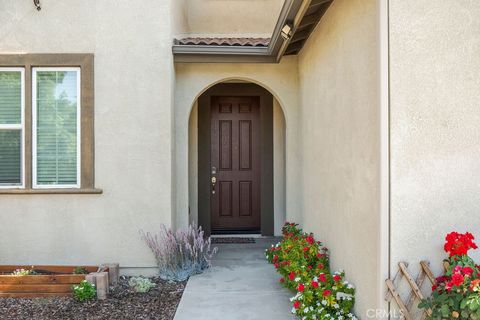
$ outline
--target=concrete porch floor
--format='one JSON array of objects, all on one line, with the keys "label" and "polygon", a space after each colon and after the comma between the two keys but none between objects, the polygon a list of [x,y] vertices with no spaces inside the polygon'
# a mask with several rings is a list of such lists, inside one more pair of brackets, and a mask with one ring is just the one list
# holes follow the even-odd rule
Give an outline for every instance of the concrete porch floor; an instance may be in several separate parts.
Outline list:
[{"label": "concrete porch floor", "polygon": [[265,319],[288,320],[294,319],[290,312],[291,306],[289,299],[293,294],[279,285],[279,276],[271,265],[265,261],[264,250],[279,240],[275,238],[257,238],[255,244],[223,244],[215,245],[219,251],[213,262],[213,267],[201,274],[191,277],[188,282],[177,310],[174,320],[221,320],[248,320]]}]

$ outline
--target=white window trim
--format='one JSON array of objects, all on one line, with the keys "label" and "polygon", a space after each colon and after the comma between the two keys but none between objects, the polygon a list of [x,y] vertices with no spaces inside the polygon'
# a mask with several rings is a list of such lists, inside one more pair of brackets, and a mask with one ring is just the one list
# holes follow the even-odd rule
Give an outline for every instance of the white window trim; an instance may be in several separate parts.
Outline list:
[{"label": "white window trim", "polygon": [[[32,187],[35,189],[48,189],[81,188],[81,111],[81,68],[77,67],[34,67],[32,70]],[[37,98],[37,71],[73,71],[77,72],[77,184],[61,185],[48,184],[48,185],[37,184]]]},{"label": "white window trim", "polygon": [[0,124],[0,130],[21,130],[21,183],[18,185],[0,185],[0,189],[25,189],[25,69],[17,67],[1,67],[0,71],[5,72],[20,72],[21,76],[21,124]]}]

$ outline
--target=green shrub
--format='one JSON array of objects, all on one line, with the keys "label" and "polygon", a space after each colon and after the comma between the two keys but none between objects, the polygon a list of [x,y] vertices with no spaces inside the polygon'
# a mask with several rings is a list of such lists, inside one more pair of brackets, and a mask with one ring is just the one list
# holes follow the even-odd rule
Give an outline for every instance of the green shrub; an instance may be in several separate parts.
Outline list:
[{"label": "green shrub", "polygon": [[79,266],[74,269],[73,274],[87,274],[89,273],[87,269],[85,267],[81,267]]},{"label": "green shrub", "polygon": [[96,295],[96,290],[95,285],[92,284],[85,280],[83,280],[80,284],[72,286],[73,297],[78,301],[82,302],[94,299]]},{"label": "green shrub", "polygon": [[313,234],[304,233],[296,224],[287,222],[282,229],[283,240],[266,251],[266,258],[276,269],[281,275],[280,281],[282,285],[297,293],[290,299],[293,304],[292,313],[302,320],[343,319],[357,319],[351,311],[354,305],[355,288],[346,281],[343,271],[332,274],[329,267],[328,249],[324,247],[320,241],[316,241]]},{"label": "green shrub", "polygon": [[129,286],[139,293],[145,293],[147,292],[154,287],[155,287],[155,283],[151,282],[151,280],[147,278],[139,277],[132,277],[129,281]]}]

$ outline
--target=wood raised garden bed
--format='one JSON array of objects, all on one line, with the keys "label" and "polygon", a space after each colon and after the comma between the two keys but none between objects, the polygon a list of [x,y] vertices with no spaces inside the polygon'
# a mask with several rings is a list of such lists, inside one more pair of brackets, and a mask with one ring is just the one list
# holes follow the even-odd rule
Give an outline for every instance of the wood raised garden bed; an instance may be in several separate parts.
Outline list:
[{"label": "wood raised garden bed", "polygon": [[[11,275],[15,270],[20,269],[31,270],[33,266],[12,265],[4,265],[0,267],[0,297],[17,298],[50,297],[48,296],[72,296],[72,285],[77,284],[86,279],[87,274],[74,274],[74,270],[78,266],[34,266],[35,274],[29,275]],[[80,266],[86,269],[90,273],[97,272],[100,268],[97,266]],[[102,268],[103,271],[108,271],[108,268]]]}]

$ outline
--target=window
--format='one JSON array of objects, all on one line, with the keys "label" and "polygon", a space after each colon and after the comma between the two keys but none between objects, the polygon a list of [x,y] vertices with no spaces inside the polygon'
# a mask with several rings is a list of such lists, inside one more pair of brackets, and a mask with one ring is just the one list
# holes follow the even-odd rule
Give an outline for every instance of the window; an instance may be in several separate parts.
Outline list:
[{"label": "window", "polygon": [[23,149],[24,143],[24,72],[22,68],[0,68],[0,188],[11,188],[13,187],[22,188],[24,181],[24,153]]},{"label": "window", "polygon": [[80,95],[80,68],[33,68],[32,95],[33,102],[32,106],[33,142],[33,188],[55,187],[59,188],[80,187]]},{"label": "window", "polygon": [[94,185],[94,177],[93,74],[93,54],[22,54],[20,55],[0,55],[0,194],[11,193],[102,193]]}]

